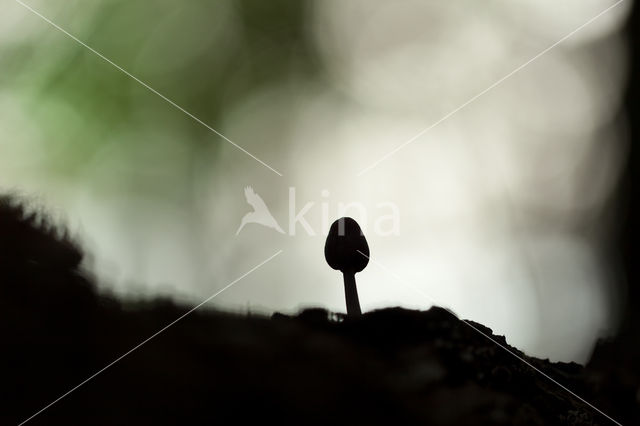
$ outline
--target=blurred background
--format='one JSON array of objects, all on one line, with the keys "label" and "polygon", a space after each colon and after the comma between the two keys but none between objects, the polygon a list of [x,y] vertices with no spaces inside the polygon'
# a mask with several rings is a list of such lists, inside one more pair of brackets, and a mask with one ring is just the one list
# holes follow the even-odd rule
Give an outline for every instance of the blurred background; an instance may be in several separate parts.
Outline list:
[{"label": "blurred background", "polygon": [[[373,259],[432,298],[407,288],[373,262],[357,277],[363,310],[396,305],[424,309],[435,303],[488,326],[528,354],[554,360],[585,362],[598,338],[616,331],[627,286],[616,249],[618,193],[629,150],[629,128],[622,109],[629,76],[628,42],[623,31],[634,2],[622,2],[385,160],[368,167],[612,5],[612,0],[427,1],[339,0],[307,1],[29,0],[30,6],[281,173],[280,177],[13,0],[4,2],[0,27],[0,190],[19,194],[50,212],[58,223],[65,223],[89,253],[84,266],[97,277],[102,289],[127,297],[169,296],[194,305],[282,248],[285,252],[209,303],[219,309],[242,312],[294,312],[309,305],[344,311],[342,277],[325,264],[323,213],[336,220],[340,203],[358,203],[367,209],[347,211],[363,225]],[[313,236],[298,223],[294,236],[252,224],[235,236],[242,217],[251,210],[244,197],[244,186],[252,186],[287,232],[290,215],[289,188],[296,188],[295,216],[306,203],[314,203],[304,216],[315,232]],[[390,212],[381,203],[398,206],[399,232],[388,236],[374,231],[375,221]]]}]

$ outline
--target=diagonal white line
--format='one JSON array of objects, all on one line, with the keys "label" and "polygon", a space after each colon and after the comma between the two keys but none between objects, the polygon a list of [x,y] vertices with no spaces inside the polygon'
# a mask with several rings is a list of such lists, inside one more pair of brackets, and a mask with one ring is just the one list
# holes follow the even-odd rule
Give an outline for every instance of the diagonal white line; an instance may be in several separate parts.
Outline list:
[{"label": "diagonal white line", "polygon": [[283,250],[280,250],[239,277],[234,280],[223,288],[219,290],[191,309],[134,347],[74,387],[20,423],[18,426],[23,425],[49,408],[103,372],[129,355],[154,338],[159,335],[196,310],[250,274],[282,253]]},{"label": "diagonal white line", "polygon": [[537,54],[474,96],[429,126],[423,129],[414,136],[404,142],[359,172],[357,176],[361,176],[408,145],[412,143],[434,128],[493,89],[551,50],[614,8],[621,4],[625,0],[619,0],[602,11],[581,25],[570,32],[560,39]]},{"label": "diagonal white line", "polygon": [[[502,344],[473,325],[470,321],[461,319],[452,311],[448,308],[443,308],[458,320],[465,324],[510,354],[566,391],[617,425],[621,426],[623,425],[611,417],[560,383]],[[399,275],[390,270],[379,262],[371,259],[369,256],[357,249],[358,252],[371,261],[383,270],[396,278],[403,285],[415,291],[432,302],[435,302],[437,299],[425,292],[403,280]]]},{"label": "diagonal white line", "polygon": [[135,76],[123,68],[64,29],[47,18],[30,6],[19,0],[14,0],[19,4],[46,22],[78,43],[138,83],[170,104],[171,105],[226,141],[267,168],[278,175],[282,177],[282,173],[270,166],[242,147],[234,142],[224,135],[209,125],[204,122],[188,111]]}]

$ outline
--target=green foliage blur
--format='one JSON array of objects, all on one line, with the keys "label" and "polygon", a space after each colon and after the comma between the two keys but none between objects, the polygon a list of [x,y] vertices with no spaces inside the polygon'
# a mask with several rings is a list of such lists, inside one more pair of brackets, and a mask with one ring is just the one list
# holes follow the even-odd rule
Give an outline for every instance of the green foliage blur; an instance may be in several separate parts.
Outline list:
[{"label": "green foliage blur", "polygon": [[[0,31],[0,139],[0,185],[9,186],[34,180],[62,180],[90,185],[103,191],[128,189],[148,196],[183,197],[200,167],[214,164],[217,150],[225,141],[95,54],[16,3],[7,5],[4,29]],[[31,1],[30,5],[52,21],[209,125],[224,133],[225,114],[257,90],[285,85],[292,79],[315,79],[319,69],[307,25],[308,2],[294,0],[260,1],[191,0],[187,1],[96,0],[71,2]]]}]

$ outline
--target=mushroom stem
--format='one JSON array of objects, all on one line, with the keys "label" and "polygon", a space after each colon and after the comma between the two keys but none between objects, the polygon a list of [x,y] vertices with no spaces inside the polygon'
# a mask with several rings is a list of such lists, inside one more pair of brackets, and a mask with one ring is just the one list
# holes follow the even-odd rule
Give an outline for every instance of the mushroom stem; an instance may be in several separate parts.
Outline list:
[{"label": "mushroom stem", "polygon": [[345,290],[345,296],[348,316],[357,316],[361,315],[361,310],[357,290],[354,272],[345,271],[343,274]]}]

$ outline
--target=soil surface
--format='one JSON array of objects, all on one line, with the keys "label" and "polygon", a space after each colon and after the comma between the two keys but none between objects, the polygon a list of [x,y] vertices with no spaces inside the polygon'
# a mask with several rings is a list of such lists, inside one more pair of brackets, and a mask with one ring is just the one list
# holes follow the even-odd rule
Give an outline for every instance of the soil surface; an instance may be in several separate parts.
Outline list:
[{"label": "soil surface", "polygon": [[[249,423],[310,425],[329,424],[445,424],[586,425],[615,423],[490,340],[488,335],[622,424],[640,424],[638,364],[634,349],[625,346],[629,339],[600,343],[587,367],[572,363],[552,363],[525,355],[481,324],[458,320],[451,312],[435,307],[423,312],[390,307],[352,319],[320,309],[308,309],[295,316],[275,314],[271,317],[233,315],[200,308],[143,344],[138,345],[192,309],[167,300],[125,301],[97,292],[91,278],[79,268],[83,253],[70,238],[5,198],[0,203],[0,424],[61,424],[111,425],[116,424],[210,424]],[[31,417],[52,402],[51,407]]]}]

